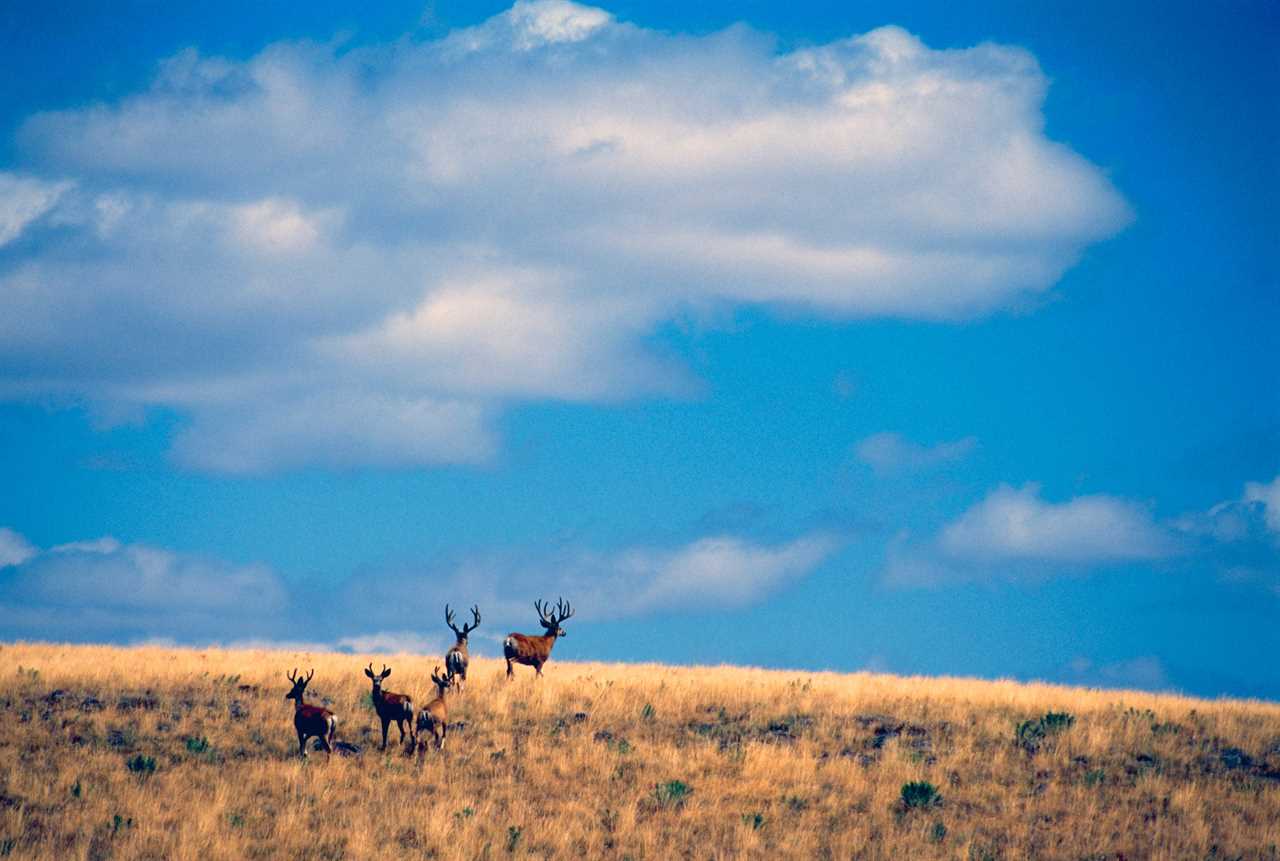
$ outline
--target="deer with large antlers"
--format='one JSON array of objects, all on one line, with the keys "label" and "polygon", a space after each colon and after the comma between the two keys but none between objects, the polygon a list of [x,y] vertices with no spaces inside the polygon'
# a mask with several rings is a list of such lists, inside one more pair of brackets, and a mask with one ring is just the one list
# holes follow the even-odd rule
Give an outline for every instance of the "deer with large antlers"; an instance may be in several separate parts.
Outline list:
[{"label": "deer with large antlers", "polygon": [[474,621],[470,624],[464,624],[461,630],[454,624],[454,614],[446,603],[445,611],[446,615],[446,624],[452,629],[456,636],[456,643],[447,653],[445,657],[446,672],[451,676],[455,677],[454,689],[460,693],[465,683],[469,660],[468,649],[468,634],[480,624],[481,618],[477,605],[471,609]]},{"label": "deer with large antlers", "polygon": [[371,663],[364,672],[372,681],[371,698],[376,712],[381,722],[382,740],[381,750],[386,750],[389,725],[394,721],[399,731],[401,744],[405,742],[406,733],[405,728],[408,724],[411,743],[414,729],[414,709],[410,695],[388,692],[381,689],[382,681],[390,675],[391,671],[385,664],[380,674],[374,674]]},{"label": "deer with large antlers", "polygon": [[305,688],[314,676],[314,670],[309,671],[305,678],[299,676],[296,668],[286,676],[293,685],[292,690],[284,698],[295,700],[295,710],[294,723],[298,739],[300,756],[307,757],[306,740],[312,737],[318,738],[326,751],[331,757],[334,747],[334,737],[336,730],[336,717],[332,712],[324,707],[308,704],[303,699]]},{"label": "deer with large antlers", "polygon": [[567,636],[560,624],[571,616],[575,613],[568,602],[558,599],[555,609],[545,608],[540,600],[534,603],[540,618],[540,623],[548,633],[541,636],[533,636],[517,633],[510,633],[504,641],[504,654],[507,664],[507,678],[513,677],[513,663],[534,666],[537,676],[542,676],[542,666],[549,660],[550,652],[558,637]]},{"label": "deer with large antlers", "polygon": [[437,688],[437,696],[419,711],[416,729],[418,759],[425,753],[426,743],[423,733],[430,732],[437,750],[442,750],[444,743],[448,725],[447,695],[451,686],[456,684],[454,675],[448,672],[443,676],[438,675],[440,667],[436,666],[432,674],[432,680]]}]

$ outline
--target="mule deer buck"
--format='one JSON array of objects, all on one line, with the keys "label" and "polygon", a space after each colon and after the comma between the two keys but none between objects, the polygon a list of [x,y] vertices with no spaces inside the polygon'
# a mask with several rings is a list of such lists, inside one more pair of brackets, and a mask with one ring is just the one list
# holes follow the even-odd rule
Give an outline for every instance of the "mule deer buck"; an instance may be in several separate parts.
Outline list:
[{"label": "mule deer buck", "polygon": [[372,689],[371,698],[376,712],[381,722],[382,740],[381,750],[386,750],[389,725],[394,721],[399,731],[401,744],[403,744],[406,736],[405,728],[408,724],[411,743],[414,729],[414,709],[410,695],[382,691],[381,687],[382,681],[390,675],[391,671],[385,664],[380,674],[374,674],[371,663],[365,670],[365,674],[372,680]]},{"label": "mule deer buck", "polygon": [[455,625],[453,612],[446,603],[446,624],[452,629],[456,636],[456,643],[447,653],[445,657],[446,673],[456,678],[453,684],[455,691],[461,692],[465,683],[469,660],[468,649],[468,634],[480,624],[481,618],[477,605],[471,609],[474,621],[470,624],[465,624],[460,631]]},{"label": "mule deer buck", "polygon": [[295,701],[294,723],[298,739],[300,756],[307,757],[306,740],[312,737],[317,738],[331,758],[334,748],[334,735],[336,731],[336,717],[331,711],[323,707],[307,704],[303,698],[305,688],[314,676],[313,668],[304,679],[299,676],[296,668],[287,677],[293,685],[292,690],[284,697]]},{"label": "mule deer buck", "polygon": [[535,601],[535,608],[538,612],[541,624],[547,632],[544,636],[533,636],[517,633],[510,633],[504,641],[504,654],[507,664],[507,678],[513,677],[513,663],[534,666],[537,676],[542,676],[542,665],[549,660],[550,652],[558,637],[567,636],[560,623],[573,616],[574,612],[570,605],[559,598],[555,610],[544,609],[541,601]]},{"label": "mule deer buck", "polygon": [[437,688],[437,696],[419,711],[416,725],[417,751],[420,760],[425,751],[427,743],[423,734],[429,732],[432,736],[437,750],[442,750],[444,743],[448,725],[447,697],[450,687],[455,684],[455,678],[452,672],[440,677],[438,665],[432,673],[432,680]]}]

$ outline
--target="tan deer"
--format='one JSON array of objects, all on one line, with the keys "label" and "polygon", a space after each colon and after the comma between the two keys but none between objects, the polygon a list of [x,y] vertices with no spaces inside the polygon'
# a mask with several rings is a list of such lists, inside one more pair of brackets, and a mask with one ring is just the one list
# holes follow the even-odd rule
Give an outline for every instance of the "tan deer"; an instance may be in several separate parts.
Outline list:
[{"label": "tan deer", "polygon": [[544,609],[541,601],[535,601],[535,606],[540,618],[540,623],[548,633],[542,636],[533,636],[517,633],[510,633],[504,641],[504,654],[507,664],[507,678],[513,677],[513,663],[534,666],[537,676],[542,676],[542,667],[549,659],[550,653],[558,637],[567,636],[560,623],[573,616],[574,612],[570,605],[559,598],[555,610]]},{"label": "tan deer", "polygon": [[442,750],[447,732],[448,724],[447,699],[450,693],[449,689],[454,683],[455,678],[450,672],[443,676],[439,675],[440,667],[436,666],[432,674],[432,679],[438,690],[437,697],[425,705],[418,713],[416,732],[417,739],[416,746],[419,759],[424,755],[427,744],[424,733],[430,732],[437,750]]},{"label": "tan deer", "polygon": [[389,725],[394,721],[399,731],[401,745],[405,742],[407,723],[411,742],[414,729],[414,709],[410,695],[388,692],[381,689],[382,681],[391,675],[391,671],[385,664],[380,674],[374,674],[371,663],[364,672],[372,681],[371,699],[381,723],[382,739],[382,750],[386,750]]},{"label": "tan deer", "polygon": [[469,660],[468,649],[468,634],[480,624],[481,618],[477,605],[471,609],[474,621],[470,624],[465,624],[460,631],[455,625],[453,612],[446,603],[445,611],[446,615],[446,624],[452,629],[456,636],[456,643],[447,653],[445,657],[446,672],[455,678],[453,685],[455,691],[461,692],[465,683]]},{"label": "tan deer", "polygon": [[295,701],[294,723],[298,739],[300,756],[307,757],[306,740],[312,737],[318,738],[331,758],[334,748],[334,737],[336,730],[336,717],[331,711],[323,707],[304,703],[303,695],[306,687],[314,676],[314,669],[304,678],[299,676],[296,668],[287,677],[293,685],[292,690],[284,697]]}]

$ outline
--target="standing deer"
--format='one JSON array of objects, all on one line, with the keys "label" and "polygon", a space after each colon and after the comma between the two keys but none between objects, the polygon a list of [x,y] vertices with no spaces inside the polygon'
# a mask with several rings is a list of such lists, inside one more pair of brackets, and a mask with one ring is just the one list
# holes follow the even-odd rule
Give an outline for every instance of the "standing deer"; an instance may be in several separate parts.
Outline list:
[{"label": "standing deer", "polygon": [[390,722],[395,722],[400,734],[400,743],[404,743],[406,734],[405,727],[407,723],[411,736],[413,732],[414,710],[410,695],[381,691],[382,681],[390,675],[391,671],[385,664],[380,674],[374,674],[371,663],[364,672],[372,681],[371,699],[381,723],[382,737],[382,750],[386,749]]},{"label": "standing deer", "polygon": [[448,726],[448,716],[446,699],[450,686],[455,684],[453,673],[447,673],[442,677],[437,666],[432,673],[432,679],[438,690],[437,697],[425,705],[418,713],[416,729],[417,742],[416,744],[419,760],[425,752],[426,743],[422,733],[431,732],[437,750],[442,750]]},{"label": "standing deer", "polygon": [[537,676],[542,676],[542,666],[549,658],[551,650],[558,637],[566,636],[566,632],[560,626],[563,621],[573,616],[574,612],[569,604],[558,598],[556,609],[552,612],[544,609],[541,601],[535,601],[535,608],[539,614],[541,624],[548,633],[542,636],[533,636],[517,633],[510,633],[504,641],[504,654],[507,664],[507,678],[513,677],[513,663],[534,666]]},{"label": "standing deer", "polygon": [[455,625],[453,613],[446,603],[446,622],[456,635],[456,643],[447,653],[445,657],[446,672],[451,676],[455,676],[454,687],[460,693],[464,685],[469,661],[468,648],[468,634],[480,624],[481,618],[477,605],[471,609],[475,621],[471,624],[465,624],[460,631]]},{"label": "standing deer", "polygon": [[307,757],[306,740],[311,737],[318,738],[328,754],[332,757],[336,724],[336,716],[331,711],[323,707],[304,703],[303,695],[306,687],[315,674],[312,669],[305,678],[299,677],[296,667],[287,677],[294,687],[284,698],[295,700],[295,710],[294,723],[298,739],[300,756]]}]

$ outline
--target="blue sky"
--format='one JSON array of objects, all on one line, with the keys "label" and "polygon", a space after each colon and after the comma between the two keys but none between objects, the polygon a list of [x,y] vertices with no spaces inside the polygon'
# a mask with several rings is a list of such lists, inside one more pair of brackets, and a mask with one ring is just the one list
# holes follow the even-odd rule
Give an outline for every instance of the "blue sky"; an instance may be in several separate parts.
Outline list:
[{"label": "blue sky", "polygon": [[570,657],[979,675],[1280,698],[1280,398],[1277,329],[1277,15],[1266,4],[1129,6],[1095,4],[714,4],[389,4],[357,13],[338,3],[234,7],[72,4],[0,11],[0,214],[0,637],[99,641],[280,642],[348,649],[440,649],[443,603],[482,605],[487,636],[535,628],[532,599],[564,594],[580,608],[558,653]]}]

